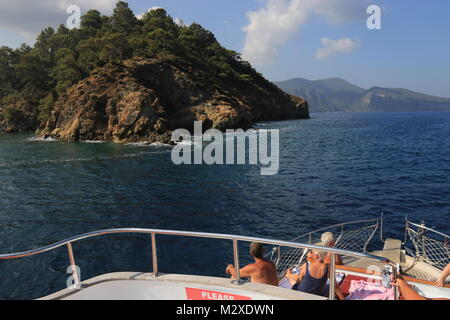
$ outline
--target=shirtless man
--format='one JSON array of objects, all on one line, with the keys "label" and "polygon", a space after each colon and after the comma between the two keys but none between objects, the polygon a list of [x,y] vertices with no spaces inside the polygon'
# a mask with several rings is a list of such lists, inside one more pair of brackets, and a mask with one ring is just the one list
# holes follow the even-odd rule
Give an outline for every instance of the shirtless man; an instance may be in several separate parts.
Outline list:
[{"label": "shirtless man", "polygon": [[[279,285],[276,269],[273,263],[264,259],[264,249],[261,243],[252,243],[250,247],[250,253],[255,260],[255,264],[250,264],[240,269],[240,278],[250,278],[252,283],[258,283],[277,286]],[[230,264],[226,269],[226,273],[232,276],[232,278],[237,278],[236,271],[234,266]]]}]

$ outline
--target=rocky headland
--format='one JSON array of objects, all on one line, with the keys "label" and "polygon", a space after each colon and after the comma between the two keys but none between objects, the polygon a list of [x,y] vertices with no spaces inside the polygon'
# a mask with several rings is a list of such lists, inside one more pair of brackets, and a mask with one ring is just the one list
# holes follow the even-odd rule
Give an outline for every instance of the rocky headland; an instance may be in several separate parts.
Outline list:
[{"label": "rocky headland", "polygon": [[191,72],[157,59],[141,58],[134,58],[119,64],[108,65],[96,71],[92,75],[71,88],[56,101],[54,109],[47,123],[36,133],[40,136],[54,138],[65,141],[96,140],[119,142],[169,142],[173,130],[180,128],[192,130],[194,121],[202,121],[204,129],[215,128],[221,130],[243,128],[250,128],[255,122],[291,119],[304,119],[309,117],[308,104],[303,99],[288,95],[269,83],[263,86],[250,82],[243,86],[230,85],[201,72]]},{"label": "rocky headland", "polygon": [[0,132],[16,133],[21,132],[35,132],[38,136],[58,139],[64,141],[77,141],[90,140],[119,142],[169,142],[172,130],[184,128],[192,131],[195,121],[202,121],[204,130],[212,128],[221,130],[253,127],[254,122],[309,118],[308,103],[304,100],[287,94],[267,80],[236,52],[224,48],[210,31],[195,23],[189,26],[175,22],[163,9],[151,10],[138,19],[126,2],[118,1],[112,16],[104,16],[95,10],[88,11],[81,19],[80,28],[70,30],[63,25],[56,30],[50,27],[41,32],[32,48],[26,44],[16,49],[0,47]]}]

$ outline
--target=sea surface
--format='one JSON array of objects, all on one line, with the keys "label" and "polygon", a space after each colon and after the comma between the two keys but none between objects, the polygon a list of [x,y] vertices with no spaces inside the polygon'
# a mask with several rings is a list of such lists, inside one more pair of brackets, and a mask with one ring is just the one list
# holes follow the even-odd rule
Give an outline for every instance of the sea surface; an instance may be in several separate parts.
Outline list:
[{"label": "sea surface", "polygon": [[[280,170],[276,176],[261,176],[259,165],[187,165],[175,166],[171,160],[171,148],[167,146],[121,145],[109,143],[67,143],[37,140],[29,135],[0,135],[0,253],[12,253],[41,247],[77,235],[101,229],[134,227],[234,234],[287,240],[320,227],[357,219],[376,218],[383,212],[385,217],[384,236],[403,239],[405,215],[414,222],[425,221],[427,225],[450,234],[450,113],[322,113],[313,115],[311,120],[260,123],[259,128],[280,130]],[[0,299],[35,299],[66,287],[69,262],[66,247],[54,251],[13,261],[0,260]],[[75,259],[83,280],[108,272],[126,271],[152,272],[150,236],[144,235],[115,235],[86,240],[74,244]],[[228,241],[188,239],[157,236],[159,272],[223,276],[227,264],[233,261],[232,243]],[[244,244],[241,251],[242,263],[246,263],[248,245]]]}]

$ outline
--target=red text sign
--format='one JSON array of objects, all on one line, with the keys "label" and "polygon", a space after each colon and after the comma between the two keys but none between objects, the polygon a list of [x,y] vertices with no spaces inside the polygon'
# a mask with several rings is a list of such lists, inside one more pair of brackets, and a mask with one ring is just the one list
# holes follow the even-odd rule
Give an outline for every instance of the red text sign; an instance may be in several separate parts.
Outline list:
[{"label": "red text sign", "polygon": [[190,300],[231,300],[229,301],[237,300],[235,301],[242,300],[253,300],[249,297],[243,296],[227,293],[207,290],[201,289],[189,288],[185,288],[186,290],[187,299]]}]

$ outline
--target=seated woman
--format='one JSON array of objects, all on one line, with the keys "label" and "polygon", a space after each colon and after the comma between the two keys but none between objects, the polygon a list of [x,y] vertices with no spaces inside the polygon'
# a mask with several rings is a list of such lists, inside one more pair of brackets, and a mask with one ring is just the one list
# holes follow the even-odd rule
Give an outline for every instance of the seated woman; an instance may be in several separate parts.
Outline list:
[{"label": "seated woman", "polygon": [[[293,285],[293,289],[319,296],[323,296],[323,292],[330,275],[328,266],[324,262],[326,253],[314,250],[310,250],[307,255],[307,262],[302,267],[299,274],[293,274],[292,269],[288,269],[286,273],[286,278],[288,278]],[[338,286],[336,286],[335,293],[340,300],[344,300],[344,296]]]}]

